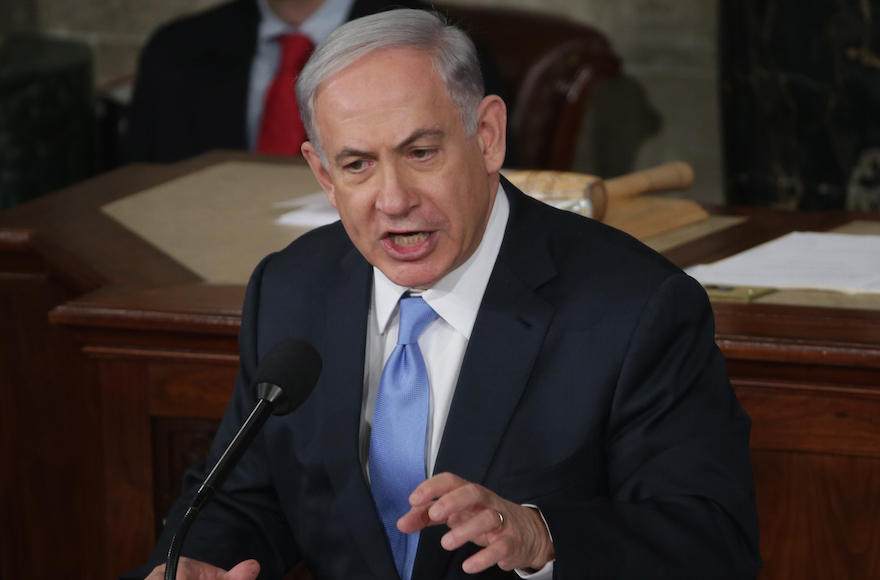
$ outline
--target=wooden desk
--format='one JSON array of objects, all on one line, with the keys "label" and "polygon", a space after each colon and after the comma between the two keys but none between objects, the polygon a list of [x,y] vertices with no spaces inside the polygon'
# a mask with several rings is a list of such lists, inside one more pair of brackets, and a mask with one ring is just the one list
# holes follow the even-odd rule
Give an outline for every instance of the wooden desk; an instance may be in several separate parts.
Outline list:
[{"label": "wooden desk", "polygon": [[[237,333],[244,287],[206,284],[200,278],[99,211],[108,202],[225,159],[254,159],[246,154],[215,153],[173,166],[130,166],[0,214],[0,550],[4,580],[52,578],[110,578],[141,563],[152,546],[161,517],[178,491],[182,470],[205,454],[237,372]],[[880,578],[880,401],[880,311],[759,304],[714,303],[718,339],[739,397],[753,419],[752,446],[765,566],[761,578]],[[846,213],[798,214],[752,209],[715,209],[716,213],[743,215],[748,221],[664,252],[680,266],[718,259],[795,229],[828,230],[854,218]]]}]

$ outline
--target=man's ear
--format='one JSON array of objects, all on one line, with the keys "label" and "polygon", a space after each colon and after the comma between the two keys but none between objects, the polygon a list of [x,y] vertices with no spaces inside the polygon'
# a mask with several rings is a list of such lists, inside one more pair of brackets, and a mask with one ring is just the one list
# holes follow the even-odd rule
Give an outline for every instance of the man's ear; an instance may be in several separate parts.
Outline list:
[{"label": "man's ear", "polygon": [[507,111],[506,106],[502,99],[496,95],[488,95],[481,102],[478,109],[477,135],[481,146],[488,175],[500,171],[506,155],[506,139]]},{"label": "man's ear", "polygon": [[329,172],[322,162],[320,156],[314,146],[308,140],[302,144],[301,152],[309,165],[324,192],[327,194],[330,204],[335,208],[336,206],[334,185],[331,176]]}]

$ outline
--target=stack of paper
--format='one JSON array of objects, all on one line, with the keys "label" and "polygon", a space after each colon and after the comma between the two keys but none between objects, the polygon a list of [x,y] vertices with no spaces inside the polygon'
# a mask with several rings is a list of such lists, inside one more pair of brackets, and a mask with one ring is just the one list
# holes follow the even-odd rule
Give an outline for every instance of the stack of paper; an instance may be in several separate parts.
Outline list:
[{"label": "stack of paper", "polygon": [[338,212],[330,203],[325,192],[319,192],[273,204],[277,208],[295,208],[276,219],[276,223],[293,226],[310,227],[318,227],[332,223],[339,220]]},{"label": "stack of paper", "polygon": [[694,266],[686,271],[703,285],[718,285],[805,289],[832,290],[850,293],[880,293],[880,236],[806,232],[794,232],[713,264]]}]

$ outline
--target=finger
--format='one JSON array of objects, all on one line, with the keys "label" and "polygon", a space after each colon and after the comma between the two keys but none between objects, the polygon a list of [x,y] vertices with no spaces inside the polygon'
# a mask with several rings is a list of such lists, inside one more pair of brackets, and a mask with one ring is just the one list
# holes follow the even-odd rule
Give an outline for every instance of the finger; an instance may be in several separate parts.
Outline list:
[{"label": "finger", "polygon": [[[260,564],[255,560],[245,560],[234,567],[228,572],[222,569],[203,562],[184,557],[181,557],[178,562],[178,568],[176,576],[178,580],[255,580],[260,571]],[[155,568],[145,580],[164,580],[166,564],[161,564]]]},{"label": "finger", "polygon": [[468,482],[450,473],[441,473],[430,478],[421,483],[411,494],[409,500],[410,505],[417,506],[424,505],[438,498],[463,485],[469,484]]},{"label": "finger", "polygon": [[155,567],[151,572],[144,580],[163,580],[165,571],[166,564],[162,564]]},{"label": "finger", "polygon": [[446,522],[449,517],[458,512],[470,510],[476,513],[480,508],[491,507],[496,503],[494,499],[496,496],[481,486],[471,483],[466,483],[439,497],[435,503],[429,509],[428,515],[433,520]]},{"label": "finger", "polygon": [[500,530],[502,523],[496,510],[487,508],[480,510],[470,518],[455,526],[441,538],[441,544],[445,549],[450,551],[462,546],[468,542],[473,542],[484,547],[490,543],[489,535]]},{"label": "finger", "polygon": [[502,567],[501,563],[510,556],[511,549],[509,544],[503,539],[492,543],[469,558],[463,563],[462,568],[466,573],[472,574],[477,573],[497,564],[503,569],[508,571],[514,569],[514,567]]},{"label": "finger", "polygon": [[253,559],[249,559],[241,562],[231,569],[223,576],[224,580],[255,580],[259,574],[261,568],[259,562]]},{"label": "finger", "polygon": [[428,515],[428,510],[432,502],[425,505],[412,507],[409,512],[400,518],[397,523],[398,529],[404,533],[413,533],[431,525],[435,525],[442,522],[433,522]]},{"label": "finger", "polygon": [[478,507],[479,508],[463,510],[450,514],[445,523],[451,528],[455,528],[459,527],[472,518],[484,508]]}]

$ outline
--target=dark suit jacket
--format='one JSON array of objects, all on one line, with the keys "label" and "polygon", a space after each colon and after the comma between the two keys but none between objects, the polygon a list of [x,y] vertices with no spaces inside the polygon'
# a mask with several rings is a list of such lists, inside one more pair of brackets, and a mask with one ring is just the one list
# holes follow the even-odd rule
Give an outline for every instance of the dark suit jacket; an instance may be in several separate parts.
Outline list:
[{"label": "dark suit jacket", "polygon": [[[434,470],[448,471],[489,488],[511,501],[538,504],[549,524],[556,550],[555,578],[753,578],[760,567],[754,492],[748,449],[749,421],[730,388],[722,355],[715,344],[712,314],[703,288],[657,254],[626,235],[594,221],[554,209],[528,198],[505,182],[512,208],[506,233],[469,342]],[[255,403],[249,385],[259,358],[284,337],[303,337],[315,345],[323,357],[324,371],[311,397],[291,416],[271,418],[214,504],[206,509],[191,531],[184,554],[228,567],[250,556],[261,560],[264,578],[277,578],[297,559],[304,558],[317,579],[395,578],[394,563],[359,460],[358,432],[364,386],[365,340],[373,272],[338,223],[311,232],[259,264],[249,285],[242,322],[240,377],[208,462],[211,466]],[[450,554],[439,547],[440,527],[423,531],[413,578],[464,578],[460,563],[476,550],[472,544]],[[185,506],[179,501],[156,551],[142,574],[161,561]],[[205,472],[201,467],[187,477],[185,496],[191,496]],[[481,577],[512,577],[495,566]]]},{"label": "dark suit jacket", "polygon": [[[125,161],[174,162],[214,149],[247,150],[246,113],[251,64],[255,52],[260,14],[255,0],[234,0],[204,12],[162,26],[150,39],[141,54],[133,99],[127,115],[127,126],[123,139],[123,157]],[[355,0],[348,21],[394,7],[427,8],[419,0]],[[506,90],[494,65],[484,51],[479,51],[487,91],[505,97]]]}]

